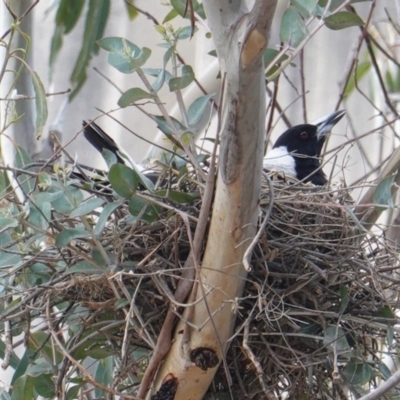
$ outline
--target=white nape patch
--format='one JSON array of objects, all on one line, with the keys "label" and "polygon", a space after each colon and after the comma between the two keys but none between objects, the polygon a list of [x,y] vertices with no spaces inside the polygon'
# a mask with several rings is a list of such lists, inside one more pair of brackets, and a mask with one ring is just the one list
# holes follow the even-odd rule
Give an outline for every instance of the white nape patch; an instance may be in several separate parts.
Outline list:
[{"label": "white nape patch", "polygon": [[295,166],[295,159],[290,154],[285,146],[281,146],[271,150],[267,154],[263,159],[263,169],[280,171],[284,173],[289,176],[295,177],[297,176]]}]

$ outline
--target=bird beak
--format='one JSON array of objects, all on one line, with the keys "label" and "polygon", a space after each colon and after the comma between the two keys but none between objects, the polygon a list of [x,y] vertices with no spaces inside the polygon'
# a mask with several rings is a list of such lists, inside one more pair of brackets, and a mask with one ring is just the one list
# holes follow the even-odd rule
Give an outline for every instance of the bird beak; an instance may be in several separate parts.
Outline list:
[{"label": "bird beak", "polygon": [[341,120],[345,113],[345,111],[344,110],[340,110],[333,113],[314,123],[315,126],[317,126],[317,137],[318,141],[326,137],[331,131],[334,125],[335,125]]}]

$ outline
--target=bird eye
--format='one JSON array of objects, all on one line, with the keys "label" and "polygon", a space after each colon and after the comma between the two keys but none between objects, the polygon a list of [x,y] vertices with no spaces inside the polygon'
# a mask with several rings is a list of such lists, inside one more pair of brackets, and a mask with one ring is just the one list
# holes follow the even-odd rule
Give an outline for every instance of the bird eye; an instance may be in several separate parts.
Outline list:
[{"label": "bird eye", "polygon": [[308,133],[305,131],[301,132],[300,135],[301,139],[307,139],[308,137]]}]

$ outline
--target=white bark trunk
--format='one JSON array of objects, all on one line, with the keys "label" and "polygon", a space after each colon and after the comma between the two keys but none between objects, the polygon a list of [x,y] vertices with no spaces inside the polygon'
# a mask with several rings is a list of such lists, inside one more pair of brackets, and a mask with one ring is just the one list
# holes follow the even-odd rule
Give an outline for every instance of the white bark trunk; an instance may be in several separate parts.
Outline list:
[{"label": "white bark trunk", "polygon": [[[156,384],[157,391],[164,380],[175,379],[178,388],[174,400],[201,399],[210,384],[227,348],[227,341],[232,334],[235,318],[234,310],[236,299],[241,296],[246,276],[242,261],[244,253],[254,237],[256,229],[265,133],[265,88],[262,55],[267,43],[268,35],[276,5],[276,0],[257,0],[250,11],[246,9],[244,1],[204,0],[204,5],[217,49],[221,66],[221,75],[226,77],[220,136],[221,141],[218,178],[210,228],[204,257],[201,266],[194,310],[186,309],[183,319],[190,319],[191,326],[188,345],[183,342],[185,323],[181,321],[178,325],[172,347],[157,375]],[[195,363],[204,364],[199,368]]]}]

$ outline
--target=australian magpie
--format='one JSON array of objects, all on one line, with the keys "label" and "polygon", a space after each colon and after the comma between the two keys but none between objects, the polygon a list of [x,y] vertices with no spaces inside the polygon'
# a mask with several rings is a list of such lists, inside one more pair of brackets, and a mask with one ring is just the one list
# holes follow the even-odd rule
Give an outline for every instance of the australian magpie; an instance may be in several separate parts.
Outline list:
[{"label": "australian magpie", "polygon": [[267,153],[263,160],[263,170],[277,170],[304,182],[310,182],[316,185],[323,185],[327,183],[327,179],[321,167],[321,152],[326,139],[334,125],[338,123],[346,112],[342,110],[332,113],[314,124],[304,124],[295,126],[289,129],[282,134],[275,143],[271,151]]}]

